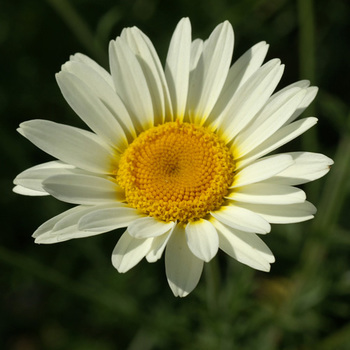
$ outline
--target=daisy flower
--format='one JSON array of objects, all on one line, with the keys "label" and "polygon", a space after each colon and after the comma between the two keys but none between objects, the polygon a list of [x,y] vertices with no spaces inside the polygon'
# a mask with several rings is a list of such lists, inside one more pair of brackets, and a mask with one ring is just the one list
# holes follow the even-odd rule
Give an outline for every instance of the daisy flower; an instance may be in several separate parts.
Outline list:
[{"label": "daisy flower", "polygon": [[298,152],[267,155],[315,125],[318,119],[312,117],[296,120],[315,97],[318,88],[309,86],[309,81],[299,81],[274,93],[285,68],[277,58],[263,64],[268,48],[264,41],[252,47],[231,66],[234,42],[233,29],[228,21],[217,26],[207,40],[192,40],[190,20],[185,18],[178,23],[171,40],[164,69],[150,39],[136,27],[125,29],[109,46],[110,73],[82,53],[73,55],[56,76],[62,94],[76,114],[84,121],[91,131],[43,120],[33,120],[22,123],[17,131],[35,145],[57,159],[28,169],[16,176],[14,191],[20,194],[36,196],[49,195],[76,206],[52,218],[39,227],[33,235],[36,243],[46,244],[95,235],[120,228],[126,228],[112,252],[112,264],[120,272],[126,272],[145,258],[149,262],[156,262],[164,253],[167,280],[174,295],[183,297],[190,293],[199,281],[204,263],[213,259],[219,249],[240,262],[260,271],[268,271],[275,259],[269,248],[258,236],[270,232],[272,223],[285,224],[312,219],[317,209],[306,200],[305,192],[295,186],[317,179],[327,173],[333,161],[320,153]]}]

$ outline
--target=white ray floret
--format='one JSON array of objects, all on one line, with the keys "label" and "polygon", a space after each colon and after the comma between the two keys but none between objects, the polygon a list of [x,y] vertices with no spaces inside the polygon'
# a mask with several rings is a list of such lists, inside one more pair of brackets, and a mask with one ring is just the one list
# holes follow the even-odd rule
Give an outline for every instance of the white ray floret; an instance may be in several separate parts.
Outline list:
[{"label": "white ray floret", "polygon": [[110,61],[111,71],[117,93],[122,99],[132,117],[138,131],[145,130],[153,126],[153,112],[154,112],[151,95],[147,83],[146,78],[143,73],[139,61],[133,53],[131,49],[124,40],[119,37],[110,43]]},{"label": "white ray floret", "polygon": [[234,39],[232,25],[226,21],[215,29],[207,41],[199,58],[198,63],[192,73],[189,89],[188,102],[188,113],[191,121],[199,124],[204,122],[214,106],[225,82],[231,61],[233,49],[233,43]]},{"label": "white ray floret", "polygon": [[104,207],[94,207],[95,209],[81,217],[78,223],[78,228],[80,231],[89,232],[93,233],[94,232],[100,233],[109,231],[128,226],[136,220],[140,218],[140,213],[135,209],[128,207],[121,203],[113,203],[113,205],[110,204]]},{"label": "white ray floret", "polygon": [[203,261],[194,255],[189,248],[186,239],[185,231],[178,225],[171,236],[166,248],[165,257],[165,264],[167,277],[169,285],[175,296],[183,297],[187,295],[195,288],[199,281],[203,267]]},{"label": "white ray floret", "polygon": [[286,185],[280,185],[273,182],[269,183],[265,182],[261,182],[241,187],[230,193],[226,198],[234,201],[251,203],[260,204],[274,204],[279,205],[301,203],[305,202],[306,196],[305,192],[298,188]]},{"label": "white ray floret", "polygon": [[112,263],[115,268],[121,273],[126,272],[129,270],[141,261],[149,251],[152,246],[152,242],[153,238],[138,239],[134,239],[126,230],[120,238],[112,254]]},{"label": "white ray floret", "polygon": [[270,263],[274,262],[274,257],[270,250],[256,234],[231,229],[224,224],[216,220],[212,220],[213,225],[215,226],[219,234],[219,246],[224,252],[240,262],[259,270],[266,271],[270,271]]},{"label": "white ray floret", "polygon": [[[74,75],[78,79],[92,90],[94,95],[92,98],[97,97],[103,104],[123,128],[123,130],[127,135],[131,139],[136,137],[136,134],[134,126],[129,114],[124,104],[120,98],[116,93],[110,76],[109,74],[110,81],[106,81],[105,76],[87,64],[73,60],[66,62],[62,67],[62,71],[56,75],[57,82],[62,85],[62,93],[66,89],[70,89],[69,83],[65,85],[62,76],[67,73]],[[69,99],[76,98],[78,96],[73,96]],[[86,118],[85,117],[82,112],[82,118]],[[69,91],[66,91],[69,97]],[[112,125],[115,124],[112,120]],[[82,104],[83,100],[79,103]]]},{"label": "white ray floret", "polygon": [[171,98],[173,109],[173,113],[181,119],[184,117],[187,100],[189,79],[191,48],[191,28],[190,21],[186,18],[180,21],[175,30],[169,46],[169,48],[165,66],[165,74]]},{"label": "white ray floret", "polygon": [[189,247],[193,254],[203,261],[208,262],[216,255],[219,247],[219,242],[218,235],[213,225],[209,221],[201,219],[192,223],[187,224],[186,228],[185,228],[187,243]]},{"label": "white ray floret", "polygon": [[63,174],[49,177],[43,183],[43,188],[54,197],[65,202],[76,204],[95,205],[109,202],[122,201],[125,196],[117,184],[107,179],[100,177],[89,175]]},{"label": "white ray floret", "polygon": [[42,150],[62,161],[88,171],[105,174],[111,172],[111,165],[113,158],[113,153],[95,134],[81,129],[43,120],[32,120],[20,124],[19,133],[21,134]]}]

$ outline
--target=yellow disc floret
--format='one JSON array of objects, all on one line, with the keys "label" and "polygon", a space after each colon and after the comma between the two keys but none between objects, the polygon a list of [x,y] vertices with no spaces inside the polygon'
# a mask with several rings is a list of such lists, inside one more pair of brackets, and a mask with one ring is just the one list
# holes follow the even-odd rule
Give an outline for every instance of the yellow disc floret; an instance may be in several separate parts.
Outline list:
[{"label": "yellow disc floret", "polygon": [[218,209],[222,204],[233,179],[234,169],[234,163],[232,155],[222,140],[214,133],[205,128],[188,123],[170,122],[152,128],[140,134],[129,146],[122,156],[117,173],[117,182],[125,191],[126,200],[129,205],[148,215],[167,222],[176,220],[184,223],[205,217],[209,212]]}]

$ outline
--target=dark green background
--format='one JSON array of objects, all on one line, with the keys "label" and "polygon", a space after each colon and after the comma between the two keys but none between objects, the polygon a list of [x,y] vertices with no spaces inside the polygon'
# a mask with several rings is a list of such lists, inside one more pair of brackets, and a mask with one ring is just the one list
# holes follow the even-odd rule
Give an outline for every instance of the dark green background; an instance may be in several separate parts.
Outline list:
[{"label": "dark green background", "polygon": [[[166,349],[241,349],[253,350],[296,349],[345,350],[350,348],[350,273],[349,176],[350,172],[349,67],[350,6],[347,0],[292,1],[288,0],[193,0],[166,1],[162,0],[45,0],[39,1],[9,0],[0,3],[0,109],[1,175],[0,310],[0,348],[15,350],[54,349],[95,350],[125,349],[129,350]],[[335,159],[336,163],[327,177],[306,188],[308,197],[320,209],[314,221],[293,225],[273,225],[272,233],[262,238],[273,250],[277,260],[269,274],[254,271],[221,254],[216,258],[221,272],[215,281],[207,277],[216,264],[209,264],[194,292],[184,300],[174,298],[166,282],[163,259],[155,264],[143,262],[126,274],[119,274],[110,264],[110,256],[121,232],[112,232],[104,235],[52,245],[35,245],[30,235],[44,221],[69,207],[50,197],[24,197],[12,193],[12,179],[23,170],[50,158],[14,131],[20,122],[37,118],[47,119],[78,126],[83,125],[65,102],[56,84],[54,75],[72,53],[84,52],[108,68],[107,42],[118,35],[123,27],[136,25],[150,37],[164,62],[170,38],[177,22],[182,16],[190,16],[194,37],[206,38],[219,22],[228,19],[235,29],[235,46],[234,59],[258,41],[264,40],[271,44],[268,59],[278,57],[287,65],[280,87],[300,79],[309,79],[321,89],[316,101],[303,116],[315,114],[319,119],[318,125],[288,146],[287,150],[309,150],[323,153]]]}]

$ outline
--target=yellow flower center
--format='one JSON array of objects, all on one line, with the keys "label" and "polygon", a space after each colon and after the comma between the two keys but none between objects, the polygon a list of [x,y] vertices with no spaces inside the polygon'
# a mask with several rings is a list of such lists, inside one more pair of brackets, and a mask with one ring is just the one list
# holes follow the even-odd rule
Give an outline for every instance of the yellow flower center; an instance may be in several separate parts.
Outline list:
[{"label": "yellow flower center", "polygon": [[217,209],[221,206],[233,180],[234,168],[234,161],[231,153],[224,143],[217,135],[205,128],[188,123],[170,122],[152,128],[140,134],[127,149],[121,157],[117,174],[117,182],[125,191],[126,200],[129,205],[148,215],[167,222],[176,220],[183,223],[205,217],[209,212]]}]

